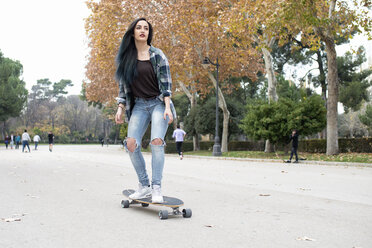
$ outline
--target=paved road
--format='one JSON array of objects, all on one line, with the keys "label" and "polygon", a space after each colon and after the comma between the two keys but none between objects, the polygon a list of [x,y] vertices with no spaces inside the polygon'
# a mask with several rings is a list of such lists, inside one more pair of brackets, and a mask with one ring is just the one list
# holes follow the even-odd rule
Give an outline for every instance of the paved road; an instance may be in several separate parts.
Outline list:
[{"label": "paved road", "polygon": [[[40,146],[39,150],[23,154],[18,150],[0,150],[0,247],[24,248],[29,247],[111,247],[249,247],[338,247],[372,247],[372,168],[299,164],[219,160],[186,157],[182,162],[175,156],[167,155],[163,184],[164,194],[181,198],[193,212],[192,219],[172,218],[160,221],[156,215],[160,208],[132,206],[128,209],[121,208],[120,203],[123,198],[121,192],[123,188],[133,187],[138,183],[127,154],[117,146],[102,147],[98,146],[67,146],[57,145],[51,154],[46,146]],[[151,154],[145,154],[146,161],[151,161]]]}]

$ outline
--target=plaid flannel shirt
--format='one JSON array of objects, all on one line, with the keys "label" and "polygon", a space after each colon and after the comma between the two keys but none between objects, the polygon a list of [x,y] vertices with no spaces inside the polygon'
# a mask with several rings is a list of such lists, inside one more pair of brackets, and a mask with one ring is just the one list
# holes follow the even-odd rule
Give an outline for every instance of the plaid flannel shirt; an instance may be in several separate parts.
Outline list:
[{"label": "plaid flannel shirt", "polygon": [[[164,97],[171,96],[171,92],[172,82],[170,70],[169,63],[166,57],[163,52],[159,49],[152,46],[151,45],[149,51],[150,57],[150,61],[152,65],[157,78],[160,94],[158,98],[163,101]],[[117,98],[117,104],[121,103],[125,105],[126,113],[126,120],[129,121],[131,114],[132,109],[134,105],[134,97],[129,83],[122,80],[119,83],[119,94]],[[170,101],[171,108],[172,112],[174,118],[176,118],[176,112],[172,101]]]}]

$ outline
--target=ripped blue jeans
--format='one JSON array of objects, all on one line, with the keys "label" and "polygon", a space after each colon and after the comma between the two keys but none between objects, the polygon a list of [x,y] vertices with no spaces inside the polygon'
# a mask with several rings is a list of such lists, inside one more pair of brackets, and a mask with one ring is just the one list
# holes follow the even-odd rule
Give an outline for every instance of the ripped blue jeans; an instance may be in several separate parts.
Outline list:
[{"label": "ripped blue jeans", "polygon": [[[134,152],[130,152],[127,147],[127,139],[124,143],[125,147],[129,154],[133,165],[137,174],[139,182],[144,186],[150,185],[146,167],[145,161],[141,152],[141,145],[143,136],[145,133],[150,122],[151,122],[151,139],[150,144],[152,155],[152,185],[161,185],[161,183],[164,165],[164,148],[165,144],[164,139],[168,126],[168,117],[164,120],[165,103],[157,98],[151,100],[147,100],[140,98],[136,98],[134,107],[129,121],[127,138],[134,138],[136,141],[136,147]],[[158,138],[162,140],[162,145],[153,145],[151,142]]]}]

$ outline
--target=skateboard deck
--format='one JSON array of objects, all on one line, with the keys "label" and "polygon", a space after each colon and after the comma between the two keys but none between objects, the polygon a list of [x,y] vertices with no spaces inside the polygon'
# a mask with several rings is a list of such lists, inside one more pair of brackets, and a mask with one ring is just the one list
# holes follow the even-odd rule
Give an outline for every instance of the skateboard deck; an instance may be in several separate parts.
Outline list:
[{"label": "skateboard deck", "polygon": [[135,192],[135,190],[131,189],[127,189],[123,191],[123,195],[124,195],[130,199],[130,200],[140,202],[138,203],[151,204],[160,206],[175,207],[179,207],[183,205],[184,203],[183,201],[177,198],[165,196],[163,196],[164,202],[162,203],[152,203],[151,197],[152,196],[139,199],[132,199],[128,196]]},{"label": "skateboard deck", "polygon": [[182,212],[179,209],[179,207],[184,205],[183,201],[177,198],[165,196],[163,196],[164,202],[162,203],[152,203],[152,201],[151,196],[139,199],[130,199],[132,198],[128,197],[136,191],[132,189],[126,189],[122,192],[124,196],[125,196],[130,200],[122,200],[121,204],[123,208],[129,208],[130,205],[135,204],[140,204],[144,207],[148,207],[149,205],[164,206],[172,208],[173,211],[170,212],[166,210],[160,210],[159,213],[159,218],[162,219],[167,219],[169,214],[170,215],[182,215],[186,218],[190,218],[192,214],[191,209],[183,209]]}]

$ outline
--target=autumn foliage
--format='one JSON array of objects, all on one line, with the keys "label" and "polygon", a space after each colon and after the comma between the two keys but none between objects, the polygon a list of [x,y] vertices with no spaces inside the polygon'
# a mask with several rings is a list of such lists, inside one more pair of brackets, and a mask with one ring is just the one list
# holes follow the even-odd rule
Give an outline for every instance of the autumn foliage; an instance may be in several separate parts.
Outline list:
[{"label": "autumn foliage", "polygon": [[[146,17],[148,21],[152,23],[154,31],[153,45],[163,50],[168,58],[174,83],[174,91],[177,87],[177,82],[181,82],[187,86],[190,86],[200,94],[205,94],[215,88],[207,77],[208,71],[213,72],[215,68],[201,65],[205,55],[214,61],[219,57],[220,68],[219,77],[221,82],[232,76],[239,76],[244,75],[250,77],[254,82],[257,73],[262,67],[260,55],[253,46],[253,40],[245,36],[244,42],[233,42],[239,37],[234,37],[226,28],[221,17],[223,12],[230,11],[231,7],[227,1],[215,1],[211,0],[201,1],[194,0],[190,1],[146,1],[140,0],[132,1],[104,0],[98,3],[91,0],[86,3],[92,14],[86,19],[86,29],[89,40],[90,52],[86,75],[88,79],[85,83],[87,100],[106,103],[114,100],[117,95],[118,88],[114,78],[115,65],[114,59],[122,38],[128,25],[135,19],[139,17]],[[235,85],[222,85],[228,89],[233,89]]]}]

